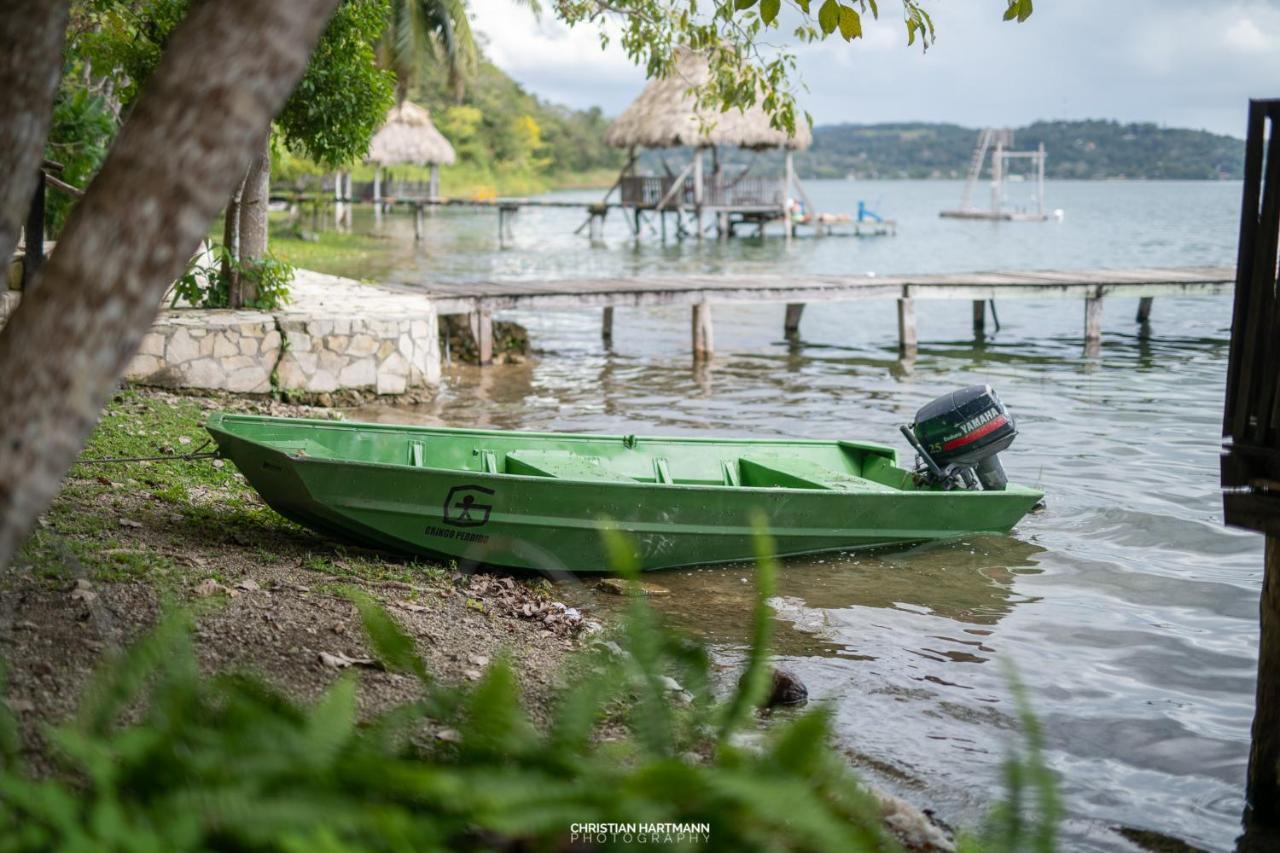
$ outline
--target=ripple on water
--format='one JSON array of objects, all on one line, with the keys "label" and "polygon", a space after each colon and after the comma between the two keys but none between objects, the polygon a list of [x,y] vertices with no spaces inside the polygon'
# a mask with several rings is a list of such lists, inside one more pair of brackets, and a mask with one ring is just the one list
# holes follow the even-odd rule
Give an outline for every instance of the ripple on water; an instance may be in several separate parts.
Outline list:
[{"label": "ripple on water", "polygon": [[[616,311],[613,350],[601,347],[597,311],[516,316],[543,350],[533,364],[490,371],[451,369],[438,399],[415,410],[361,412],[372,416],[472,426],[628,433],[871,438],[901,447],[896,428],[937,393],[968,383],[993,382],[1018,418],[1022,435],[1005,460],[1012,478],[1046,490],[1048,505],[1009,536],[789,561],[779,579],[776,653],[809,684],[811,698],[832,703],[839,735],[866,773],[960,824],[975,824],[999,790],[1000,764],[1017,733],[1002,663],[1013,663],[1042,722],[1069,813],[1063,827],[1072,848],[1129,849],[1111,827],[1156,830],[1215,850],[1229,847],[1238,831],[1252,702],[1261,547],[1256,536],[1223,528],[1217,488],[1220,417],[1230,312],[1228,300],[1157,299],[1151,337],[1136,335],[1132,300],[1108,299],[1100,354],[1086,358],[1079,337],[1078,302],[1000,302],[1000,331],[978,346],[969,339],[967,304],[920,302],[916,308],[924,341],[914,361],[898,359],[892,302],[809,306],[799,343],[782,342],[778,306],[715,306],[717,357],[704,368],[689,364],[687,308]],[[491,253],[492,220],[445,215],[428,219],[428,245],[401,278],[758,271],[844,272],[1231,263],[1238,184],[1051,185],[1052,202],[1070,210],[1064,223],[1010,229],[937,220],[938,199],[958,186],[832,183],[810,188],[818,204],[837,211],[864,193],[881,193],[902,227],[895,240],[798,241],[789,253],[776,243],[690,246],[663,250],[610,233],[596,250],[566,237],[578,225],[549,212],[522,214],[513,249]],[[674,594],[656,601],[673,621],[708,638],[730,661],[742,652],[752,597],[748,566],[667,572],[658,580]],[[1205,215],[1192,224],[1177,214],[1191,204]]]}]

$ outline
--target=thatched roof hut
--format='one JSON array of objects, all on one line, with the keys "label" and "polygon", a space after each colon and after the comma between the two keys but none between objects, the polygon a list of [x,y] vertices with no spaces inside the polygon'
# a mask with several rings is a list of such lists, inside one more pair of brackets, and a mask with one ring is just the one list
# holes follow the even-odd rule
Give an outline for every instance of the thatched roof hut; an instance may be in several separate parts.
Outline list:
[{"label": "thatched roof hut", "polygon": [[456,159],[454,149],[448,141],[434,126],[426,109],[407,100],[393,107],[388,113],[386,121],[372,139],[366,161],[381,166],[404,165],[452,165]]},{"label": "thatched roof hut", "polygon": [[[648,148],[722,146],[735,146],[755,150],[785,147],[792,150],[803,150],[811,144],[812,138],[807,123],[798,121],[795,134],[791,136],[770,126],[768,115],[757,104],[746,110],[733,109],[718,115],[700,114],[688,89],[704,84],[709,76],[709,66],[704,56],[686,48],[681,48],[667,77],[650,82],[636,100],[612,123],[605,135],[606,144],[621,148]],[[703,127],[702,117],[709,119]]]}]

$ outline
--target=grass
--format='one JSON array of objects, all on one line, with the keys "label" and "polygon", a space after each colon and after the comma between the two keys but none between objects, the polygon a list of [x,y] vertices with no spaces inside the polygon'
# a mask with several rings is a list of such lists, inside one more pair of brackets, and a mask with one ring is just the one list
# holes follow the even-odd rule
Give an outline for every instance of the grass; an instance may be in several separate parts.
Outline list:
[{"label": "grass", "polygon": [[[305,211],[294,226],[289,224],[287,214],[274,212],[270,218],[271,223],[270,250],[277,258],[298,268],[336,275],[350,275],[351,270],[360,269],[362,280],[375,280],[388,274],[401,257],[412,251],[412,247],[386,236],[347,232],[340,232],[325,228],[314,231],[309,229],[310,213]],[[332,208],[323,208],[320,216],[332,216]]]},{"label": "grass", "polygon": [[[71,470],[59,494],[18,556],[18,565],[28,564],[41,576],[56,578],[82,575],[104,580],[142,578],[163,585],[183,574],[172,552],[150,540],[147,531],[180,525],[197,525],[207,535],[231,537],[248,527],[270,531],[291,531],[297,528],[267,508],[232,465],[207,459],[180,462],[175,458],[197,450],[208,436],[202,427],[212,403],[202,398],[160,397],[124,389],[111,401],[83,451],[82,462]],[[100,462],[96,459],[175,456],[174,461]]]}]

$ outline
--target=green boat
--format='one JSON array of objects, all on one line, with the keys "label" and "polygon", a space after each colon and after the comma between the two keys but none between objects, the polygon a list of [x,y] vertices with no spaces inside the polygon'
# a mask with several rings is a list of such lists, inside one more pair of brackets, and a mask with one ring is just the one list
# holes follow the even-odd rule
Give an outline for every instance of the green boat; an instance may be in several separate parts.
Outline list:
[{"label": "green boat", "polygon": [[1008,532],[1043,496],[1039,491],[1010,484],[1001,489],[972,490],[931,482],[900,466],[891,447],[855,441],[764,440],[587,435],[417,427],[278,418],[219,413],[206,424],[222,456],[231,459],[272,508],[300,524],[344,540],[408,554],[511,569],[593,572],[610,570],[599,531],[606,523],[623,531],[634,545],[639,566],[647,570],[748,560],[754,555],[752,519],[762,514],[782,556],[959,537],[978,532]]}]

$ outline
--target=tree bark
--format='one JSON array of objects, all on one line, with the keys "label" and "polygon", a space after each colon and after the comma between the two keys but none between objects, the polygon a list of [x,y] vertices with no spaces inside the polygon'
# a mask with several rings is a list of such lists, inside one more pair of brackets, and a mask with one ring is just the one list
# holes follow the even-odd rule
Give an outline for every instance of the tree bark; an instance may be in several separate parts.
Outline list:
[{"label": "tree bark", "polygon": [[0,334],[0,569],[7,565],[76,457],[115,384],[157,314],[165,289],[176,278],[248,167],[271,120],[296,85],[337,0],[293,0],[287,3],[262,3],[257,0],[198,0],[172,35],[164,55],[120,131],[101,170],[69,218],[58,245],[29,298],[23,300]]},{"label": "tree bark", "polygon": [[6,0],[0,6],[0,106],[0,261],[6,269],[33,196],[50,127],[53,101],[61,75],[63,45],[68,19],[69,0]]},{"label": "tree bark", "polygon": [[[258,261],[266,256],[268,247],[268,213],[270,170],[270,139],[268,133],[260,144],[257,155],[249,169],[240,198],[239,213],[239,249],[238,256],[243,263]],[[238,282],[239,288],[238,301],[233,303],[233,307],[240,307],[257,299],[256,282],[251,279],[243,279]]]},{"label": "tree bark", "polygon": [[240,233],[240,206],[245,182],[243,177],[228,202],[224,212],[223,255],[220,265],[223,278],[227,283],[229,300],[231,307],[238,307],[239,293],[238,266],[235,262],[239,257]]}]

